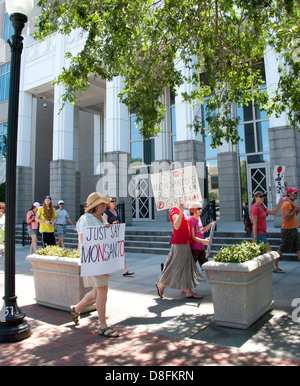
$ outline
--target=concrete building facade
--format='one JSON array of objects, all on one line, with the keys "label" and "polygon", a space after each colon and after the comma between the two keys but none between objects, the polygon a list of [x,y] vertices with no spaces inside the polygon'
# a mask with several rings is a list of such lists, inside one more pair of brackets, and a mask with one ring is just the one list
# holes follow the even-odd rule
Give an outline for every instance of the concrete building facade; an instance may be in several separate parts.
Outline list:
[{"label": "concrete building facade", "polygon": [[[117,100],[122,86],[122,78],[115,78],[110,82],[100,79],[92,80],[90,88],[84,93],[78,95],[76,104],[66,103],[62,110],[61,98],[64,92],[63,86],[52,85],[53,80],[59,75],[63,66],[67,66],[66,52],[78,53],[86,38],[75,30],[69,37],[54,33],[41,42],[32,40],[31,34],[34,24],[33,18],[39,13],[35,7],[31,20],[24,30],[24,46],[22,56],[19,107],[17,170],[17,222],[24,221],[26,212],[34,201],[42,202],[45,195],[50,194],[55,205],[59,199],[63,199],[73,221],[79,218],[81,206],[92,191],[99,190],[105,195],[116,196],[119,203],[125,202],[126,223],[130,225],[134,221],[168,221],[168,211],[157,212],[151,190],[150,174],[171,167],[175,168],[190,165],[196,165],[204,204],[211,199],[216,199],[219,217],[224,221],[236,221],[242,219],[242,203],[250,200],[256,190],[267,191],[267,206],[274,207],[276,195],[273,176],[274,166],[281,164],[287,167],[285,179],[290,186],[299,186],[300,176],[300,133],[289,126],[286,113],[277,118],[273,115],[269,117],[253,105],[240,107],[232,106],[233,112],[241,117],[239,132],[243,139],[237,147],[227,142],[217,149],[210,149],[210,137],[194,133],[188,127],[197,111],[182,100],[181,92],[189,90],[190,84],[183,84],[174,95],[166,88],[163,98],[166,108],[166,114],[159,136],[144,140],[135,125],[135,114]],[[7,129],[7,119],[10,52],[6,42],[10,32],[9,20],[5,10],[5,2],[0,0],[0,57],[0,182],[5,181],[5,137]],[[263,59],[264,86],[271,94],[278,84],[278,62],[273,52],[268,52]],[[205,103],[199,110],[205,121]],[[177,68],[184,72],[189,70],[179,64]]]}]

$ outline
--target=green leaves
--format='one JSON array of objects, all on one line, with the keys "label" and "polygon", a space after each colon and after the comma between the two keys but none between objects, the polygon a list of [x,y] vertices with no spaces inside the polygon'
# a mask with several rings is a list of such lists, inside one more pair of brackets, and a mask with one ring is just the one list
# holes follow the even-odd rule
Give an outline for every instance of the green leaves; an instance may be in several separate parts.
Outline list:
[{"label": "green leaves", "polygon": [[258,244],[245,241],[240,244],[236,244],[230,247],[222,247],[219,252],[215,255],[213,259],[217,262],[230,263],[242,263],[252,259],[267,252],[266,245],[263,243]]},{"label": "green leaves", "polygon": [[[117,75],[124,78],[124,87],[119,99],[131,109],[134,104],[137,115],[137,121],[142,123],[141,131],[145,138],[159,133],[161,121],[165,118],[165,108],[162,102],[165,87],[179,87],[184,81],[190,83],[190,92],[185,92],[183,98],[193,106],[206,102],[209,128],[212,139],[212,146],[218,146],[225,140],[236,144],[239,139],[237,130],[238,120],[233,115],[231,107],[235,103],[242,105],[256,100],[261,108],[268,108],[268,114],[274,113],[278,114],[288,109],[291,124],[296,125],[300,115],[299,96],[299,63],[295,62],[291,49],[292,42],[300,38],[299,25],[299,9],[295,1],[285,0],[272,1],[216,0],[159,0],[155,1],[129,0],[69,0],[55,1],[50,4],[44,0],[40,0],[41,14],[37,23],[36,38],[42,38],[56,31],[67,35],[74,29],[81,29],[87,36],[86,42],[81,52],[71,59],[70,67],[65,69],[55,82],[65,85],[66,93],[64,99],[76,103],[76,95],[79,90],[87,90],[91,75],[110,80]],[[289,67],[282,69],[278,90],[272,101],[267,94],[253,95],[246,90],[259,88],[262,82],[262,77],[257,64],[272,47]],[[194,130],[204,132],[204,124],[199,114],[195,113]],[[205,71],[208,84],[201,82],[199,75]]]}]

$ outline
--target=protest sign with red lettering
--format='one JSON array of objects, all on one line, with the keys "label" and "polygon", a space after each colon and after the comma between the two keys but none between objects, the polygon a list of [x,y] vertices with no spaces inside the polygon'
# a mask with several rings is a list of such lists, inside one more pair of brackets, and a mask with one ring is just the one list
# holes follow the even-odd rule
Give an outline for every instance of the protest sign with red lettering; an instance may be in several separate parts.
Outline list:
[{"label": "protest sign with red lettering", "polygon": [[125,224],[113,224],[108,228],[105,226],[93,226],[85,228],[83,234],[83,241],[81,249],[81,276],[90,276],[110,273],[123,268],[124,264],[125,244],[124,240],[125,238]]},{"label": "protest sign with red lettering", "polygon": [[188,204],[195,201],[202,201],[202,198],[197,173],[195,166],[190,166],[182,168],[154,174],[151,175],[151,183],[153,194],[155,198],[156,208],[158,211],[172,208],[181,204]]},{"label": "protest sign with red lettering", "polygon": [[276,202],[277,204],[280,198],[281,197],[286,194],[285,188],[284,185],[284,179],[285,171],[286,167],[281,165],[275,165],[273,174],[276,192],[277,194],[276,198]]}]

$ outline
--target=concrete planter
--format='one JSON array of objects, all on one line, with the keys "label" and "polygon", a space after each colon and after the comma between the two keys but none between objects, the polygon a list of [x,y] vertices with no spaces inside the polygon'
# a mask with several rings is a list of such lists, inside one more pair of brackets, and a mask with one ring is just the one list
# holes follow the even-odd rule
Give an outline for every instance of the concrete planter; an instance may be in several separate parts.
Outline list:
[{"label": "concrete planter", "polygon": [[[36,296],[35,300],[39,304],[58,309],[69,311],[70,305],[77,304],[91,288],[85,288],[83,284],[83,279],[80,275],[80,260],[76,258],[61,257],[53,256],[48,256],[32,254],[26,257],[26,259],[31,262],[34,279]],[[82,313],[95,310],[95,304],[90,304],[83,309]]]},{"label": "concrete planter", "polygon": [[270,309],[273,301],[273,261],[279,256],[277,252],[269,252],[244,263],[223,263],[211,261],[205,263],[202,267],[205,271],[211,285],[214,310],[214,320],[217,325],[242,329],[246,329]]}]

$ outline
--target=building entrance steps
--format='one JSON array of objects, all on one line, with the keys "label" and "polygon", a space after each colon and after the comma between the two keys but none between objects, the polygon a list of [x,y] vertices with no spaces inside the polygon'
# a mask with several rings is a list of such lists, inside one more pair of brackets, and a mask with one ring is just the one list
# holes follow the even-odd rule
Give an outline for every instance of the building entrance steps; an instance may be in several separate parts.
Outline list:
[{"label": "building entrance steps", "polygon": [[[172,227],[170,222],[144,221],[136,221],[131,225],[126,227],[125,240],[125,251],[134,253],[168,255],[170,248],[170,243],[172,235]],[[229,246],[235,244],[239,244],[244,240],[251,240],[251,236],[247,235],[244,231],[244,226],[242,221],[236,222],[224,222],[217,220],[217,232],[215,230],[210,257],[217,253],[222,246]],[[267,224],[267,236],[272,250],[276,251],[279,247],[281,238],[280,229],[273,226],[273,221]],[[67,234],[65,238],[65,246],[69,249],[76,249],[78,246],[78,241],[77,232],[68,227]],[[292,253],[283,255],[281,260],[286,261],[297,261],[297,257],[296,253]],[[16,232],[16,243],[22,243],[22,231],[21,227],[17,227]],[[41,246],[40,241],[38,246]]]}]

